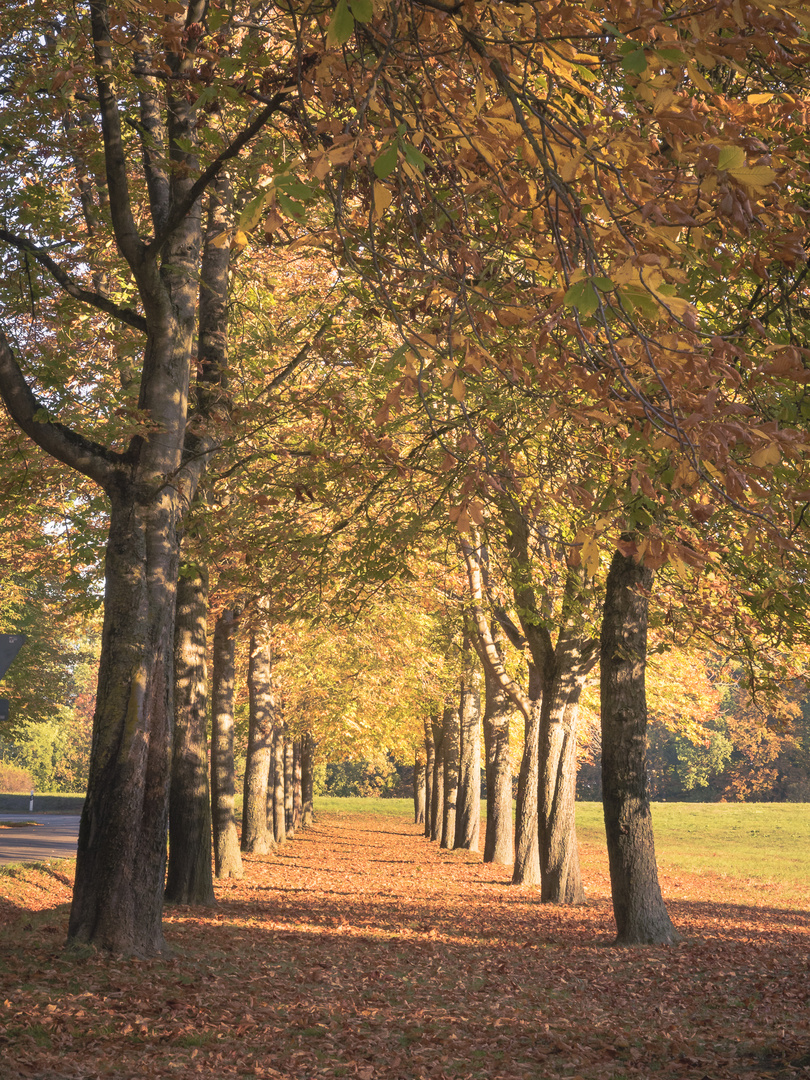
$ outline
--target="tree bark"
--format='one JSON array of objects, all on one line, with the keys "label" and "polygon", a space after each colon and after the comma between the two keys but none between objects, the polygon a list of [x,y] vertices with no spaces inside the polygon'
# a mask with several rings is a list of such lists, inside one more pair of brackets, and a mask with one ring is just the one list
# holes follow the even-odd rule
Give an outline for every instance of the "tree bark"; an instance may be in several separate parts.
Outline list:
[{"label": "tree bark", "polygon": [[481,751],[480,731],[481,725],[481,673],[477,655],[471,645],[469,633],[464,633],[464,666],[459,714],[460,724],[459,778],[454,841],[454,848],[478,851],[480,841]]},{"label": "tree bark", "polygon": [[444,799],[444,770],[443,747],[443,732],[442,723],[437,714],[431,716],[431,724],[434,748],[433,781],[431,796],[430,833],[430,839],[437,842],[441,839]]},{"label": "tree bark", "polygon": [[169,856],[165,899],[174,903],[208,905],[215,904],[212,873],[212,841],[211,808],[208,777],[206,639],[207,635],[208,575],[203,568],[187,562],[178,582],[174,651],[175,693],[174,701],[175,715],[169,813]]},{"label": "tree bark", "polygon": [[679,940],[664,904],[658,879],[646,775],[646,729],[647,719],[645,677],[647,642],[648,600],[654,573],[629,557],[615,552],[606,584],[601,639],[601,709],[603,801],[614,912],[617,928],[616,944],[665,944]]},{"label": "tree bark", "polygon": [[308,732],[302,737],[302,827],[306,828],[312,824],[314,819],[314,756],[315,746],[312,734]]},{"label": "tree bark", "polygon": [[285,731],[284,746],[284,789],[285,825],[287,838],[292,839],[294,834],[293,817],[294,796],[293,792],[294,776],[293,741]]},{"label": "tree bark", "polygon": [[597,656],[595,642],[582,639],[580,627],[564,625],[560,631],[552,660],[550,682],[543,696],[540,737],[541,765],[539,784],[539,838],[542,882],[541,901],[571,905],[584,902],[585,896],[581,878],[575,824],[576,779],[577,768],[576,745],[579,701],[587,676],[594,666]]},{"label": "tree bark", "polygon": [[293,812],[292,816],[293,832],[297,832],[301,826],[302,816],[302,765],[301,761],[302,747],[302,741],[300,737],[293,740]]},{"label": "tree bark", "polygon": [[425,752],[423,747],[416,749],[414,757],[413,779],[414,823],[424,825],[425,819],[426,788],[425,761]]},{"label": "tree bark", "polygon": [[234,668],[236,620],[233,611],[225,609],[216,621],[213,648],[211,769],[215,874],[218,879],[244,877],[234,813],[234,734],[233,701],[235,678]]},{"label": "tree bark", "polygon": [[[534,686],[535,693],[530,692],[530,713],[525,720],[524,745],[519,774],[516,804],[515,843],[515,857],[512,884],[535,886],[541,884],[538,806],[540,718],[543,697],[539,694],[539,687]],[[530,682],[537,683],[538,679],[534,665],[530,664]]]},{"label": "tree bark", "polygon": [[509,730],[512,707],[505,690],[485,665],[484,669],[485,689],[485,709],[483,722],[485,739],[486,759],[487,815],[483,861],[503,865],[512,865],[514,857],[513,839],[512,790],[512,774],[510,756]]},{"label": "tree bark", "polygon": [[280,716],[276,719],[273,735],[273,815],[273,831],[276,844],[281,847],[286,841],[285,798],[284,757],[284,723]]},{"label": "tree bark", "polygon": [[450,705],[444,707],[442,720],[443,732],[442,748],[443,754],[443,802],[440,847],[451,850],[454,844],[459,775],[459,711],[457,706]]},{"label": "tree bark", "polygon": [[431,838],[432,830],[432,814],[435,767],[435,749],[433,735],[433,727],[431,719],[426,719],[424,724],[425,766],[425,804],[424,833],[427,838]]},{"label": "tree bark", "polygon": [[274,849],[274,838],[267,826],[267,794],[272,752],[275,715],[274,689],[272,679],[273,657],[269,631],[260,615],[251,632],[248,674],[249,704],[249,727],[247,756],[245,773],[241,847],[244,853],[265,854]]}]

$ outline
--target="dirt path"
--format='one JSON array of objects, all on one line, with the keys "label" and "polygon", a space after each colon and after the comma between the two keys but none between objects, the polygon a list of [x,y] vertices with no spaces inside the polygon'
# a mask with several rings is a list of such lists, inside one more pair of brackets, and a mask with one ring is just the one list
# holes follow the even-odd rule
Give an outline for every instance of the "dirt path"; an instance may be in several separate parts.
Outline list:
[{"label": "dirt path", "polygon": [[[677,947],[615,950],[605,868],[600,856],[586,849],[583,860],[592,900],[574,911],[540,906],[535,893],[510,887],[508,870],[482,865],[478,855],[439,852],[406,819],[328,816],[274,856],[249,859],[245,882],[221,884],[217,909],[174,908],[167,915],[167,935],[176,953],[167,961],[68,959],[61,952],[67,908],[17,919],[7,900],[0,969],[4,1059],[17,1069],[2,1077],[77,1078],[257,1077],[309,1080],[344,1076],[366,1080],[575,1078],[598,1080],[661,1077],[719,1080],[810,1076],[810,916],[780,907],[779,897],[717,879],[664,875],[664,891],[685,942]],[[41,894],[66,902],[66,884],[41,885]]]}]

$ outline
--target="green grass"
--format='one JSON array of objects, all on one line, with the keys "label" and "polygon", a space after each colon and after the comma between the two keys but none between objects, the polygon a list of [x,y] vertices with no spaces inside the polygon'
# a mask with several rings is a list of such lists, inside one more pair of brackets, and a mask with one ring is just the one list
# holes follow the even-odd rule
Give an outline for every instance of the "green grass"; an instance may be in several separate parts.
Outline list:
[{"label": "green grass", "polygon": [[[85,798],[84,793],[35,793],[33,813],[81,814],[82,808]],[[31,798],[29,793],[0,793],[0,813],[28,813]]]},{"label": "green grass", "polygon": [[[746,880],[771,880],[785,883],[810,884],[810,862],[806,856],[810,845],[810,803],[654,803],[652,809],[657,857],[659,861],[692,871],[709,871]],[[601,803],[577,803],[577,827],[579,838],[589,843],[604,845],[604,827]]]},{"label": "green grass", "polygon": [[319,796],[314,799],[314,813],[325,812],[333,814],[347,813],[352,814],[362,813],[377,816],[401,816],[407,814],[413,818],[414,806],[412,799],[384,799],[376,797],[368,797],[346,798]]}]

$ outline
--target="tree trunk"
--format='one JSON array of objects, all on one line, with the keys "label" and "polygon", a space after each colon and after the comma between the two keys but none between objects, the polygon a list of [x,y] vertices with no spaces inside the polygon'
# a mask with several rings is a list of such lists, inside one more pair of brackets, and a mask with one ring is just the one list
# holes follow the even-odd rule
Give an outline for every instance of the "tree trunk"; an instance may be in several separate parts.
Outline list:
[{"label": "tree trunk", "polygon": [[178,903],[208,905],[213,904],[211,803],[209,794],[206,698],[207,692],[206,647],[208,595],[208,579],[206,570],[188,563],[181,574],[178,585],[175,632],[174,670],[175,674],[175,720],[169,814],[169,857],[165,900]]},{"label": "tree trunk", "polygon": [[314,819],[314,754],[315,746],[312,734],[308,732],[302,738],[302,827],[306,828],[312,824]]},{"label": "tree trunk", "polygon": [[464,648],[465,658],[459,715],[460,723],[459,782],[455,825],[454,848],[479,851],[480,835],[481,769],[481,745],[480,738],[481,716],[481,672],[477,656],[471,647],[469,635],[464,633]]},{"label": "tree trunk", "polygon": [[606,586],[601,638],[601,709],[603,801],[614,912],[617,928],[616,944],[664,944],[678,940],[662,899],[658,878],[646,777],[646,727],[647,719],[645,678],[647,639],[648,597],[653,581],[653,572],[618,552],[614,554]]},{"label": "tree trunk", "polygon": [[414,810],[414,823],[424,825],[425,819],[426,786],[425,763],[425,753],[424,748],[417,748],[414,757],[413,786]]},{"label": "tree trunk", "polygon": [[425,765],[425,802],[424,833],[427,838],[431,838],[432,828],[432,813],[435,767],[435,751],[432,721],[426,718],[424,725]]},{"label": "tree trunk", "polygon": [[539,847],[538,795],[539,773],[539,744],[542,697],[537,669],[530,662],[530,712],[525,721],[524,746],[518,781],[515,833],[515,859],[512,884],[535,886],[541,884]]},{"label": "tree trunk", "polygon": [[442,747],[443,751],[443,801],[440,846],[446,849],[452,849],[455,837],[455,824],[458,793],[459,763],[459,714],[458,707],[451,705],[444,708],[442,721],[443,731]]},{"label": "tree trunk", "polygon": [[267,826],[267,794],[272,752],[275,712],[274,691],[272,681],[273,656],[269,632],[260,614],[260,620],[251,632],[248,674],[249,704],[249,722],[248,745],[244,784],[244,794],[241,847],[243,852],[255,854],[266,854],[274,849],[274,838]]},{"label": "tree trunk", "polygon": [[443,731],[442,724],[437,715],[431,717],[434,751],[433,782],[431,795],[430,838],[434,841],[439,841],[441,837],[444,800],[444,771],[443,748]]},{"label": "tree trunk", "polygon": [[225,609],[216,621],[213,646],[211,773],[215,874],[218,879],[231,877],[243,878],[243,870],[234,813],[234,734],[233,701],[235,679],[234,668],[236,620],[233,611]]},{"label": "tree trunk", "polygon": [[75,881],[68,933],[70,942],[87,942],[111,952],[149,955],[163,952],[165,944],[161,925],[166,863],[166,842],[173,717],[173,650],[176,582],[178,570],[177,497],[167,490],[138,502],[130,489],[123,498],[113,498],[106,562],[105,611],[88,788],[79,831]]},{"label": "tree trunk", "polygon": [[483,722],[485,739],[486,759],[487,815],[483,861],[503,865],[512,865],[514,857],[513,842],[512,787],[509,735],[511,704],[505,691],[492,673],[484,666],[485,688],[485,709]]},{"label": "tree trunk", "polygon": [[284,724],[282,719],[278,717],[274,727],[273,742],[273,831],[276,844],[281,847],[286,841],[285,800],[284,757]]},{"label": "tree trunk", "polygon": [[293,821],[293,805],[294,801],[293,790],[294,775],[293,746],[292,740],[285,732],[284,747],[284,816],[287,839],[292,839],[294,834]]},{"label": "tree trunk", "polygon": [[302,740],[299,736],[293,742],[293,821],[293,833],[297,832],[301,826],[302,816]]},{"label": "tree trunk", "polygon": [[539,838],[542,882],[541,901],[550,903],[575,904],[584,902],[585,895],[581,879],[575,824],[576,776],[577,770],[576,748],[579,701],[586,678],[596,661],[595,643],[583,640],[577,629],[571,631],[564,627],[560,632],[554,653],[550,683],[544,694],[540,731],[541,765],[539,783]]}]

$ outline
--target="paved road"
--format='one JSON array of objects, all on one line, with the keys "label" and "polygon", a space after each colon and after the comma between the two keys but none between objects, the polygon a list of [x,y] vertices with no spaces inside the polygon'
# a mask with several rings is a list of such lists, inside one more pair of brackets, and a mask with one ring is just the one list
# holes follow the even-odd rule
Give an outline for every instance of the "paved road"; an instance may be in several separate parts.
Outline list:
[{"label": "paved road", "polygon": [[[38,861],[56,858],[75,858],[80,818],[78,815],[6,813],[0,812],[0,825],[17,821],[21,824],[8,828],[0,827],[0,863],[16,863]],[[38,824],[26,826],[22,823],[32,821]]]}]

